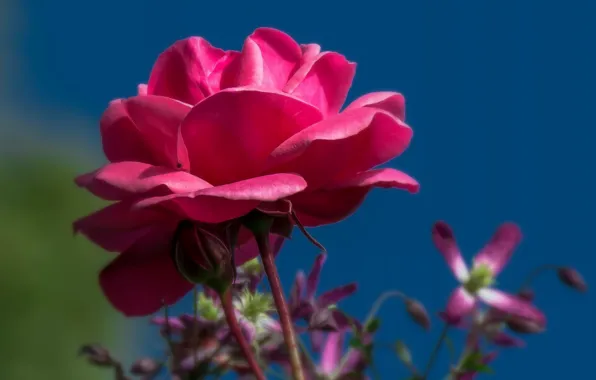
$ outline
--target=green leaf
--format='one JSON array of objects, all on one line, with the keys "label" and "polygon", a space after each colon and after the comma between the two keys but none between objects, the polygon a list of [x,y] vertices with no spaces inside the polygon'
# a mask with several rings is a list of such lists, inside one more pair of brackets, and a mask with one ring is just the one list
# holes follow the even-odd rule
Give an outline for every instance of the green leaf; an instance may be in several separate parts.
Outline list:
[{"label": "green leaf", "polygon": [[372,334],[376,332],[379,329],[381,322],[379,318],[374,318],[365,325],[364,330],[368,333]]},{"label": "green leaf", "polygon": [[483,361],[484,356],[481,352],[477,350],[472,352],[466,356],[460,368],[461,371],[466,372],[471,372],[491,374],[493,373],[493,370],[486,364]]},{"label": "green leaf", "polygon": [[395,350],[398,357],[407,367],[411,366],[412,362],[412,357],[409,349],[403,341],[399,340],[395,343]]}]

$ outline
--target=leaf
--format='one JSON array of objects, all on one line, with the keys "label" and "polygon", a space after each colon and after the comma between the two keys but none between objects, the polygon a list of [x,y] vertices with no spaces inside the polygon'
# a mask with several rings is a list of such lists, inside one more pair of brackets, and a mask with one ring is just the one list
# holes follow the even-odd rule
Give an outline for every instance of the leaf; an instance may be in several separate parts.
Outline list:
[{"label": "leaf", "polygon": [[460,370],[464,372],[481,373],[492,374],[493,370],[484,362],[484,357],[481,351],[476,350],[467,355],[462,364]]}]

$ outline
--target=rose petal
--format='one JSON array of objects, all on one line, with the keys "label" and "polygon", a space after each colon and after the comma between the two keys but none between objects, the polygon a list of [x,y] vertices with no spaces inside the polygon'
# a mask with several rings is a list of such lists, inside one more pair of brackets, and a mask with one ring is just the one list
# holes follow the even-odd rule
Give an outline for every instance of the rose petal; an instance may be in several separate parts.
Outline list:
[{"label": "rose petal", "polygon": [[472,312],[476,303],[475,297],[469,293],[462,287],[458,287],[451,295],[448,301],[444,314],[445,317],[448,322],[458,324],[461,320],[461,318],[467,315]]},{"label": "rose petal", "polygon": [[306,63],[307,62],[315,59],[319,54],[321,50],[321,46],[317,44],[311,43],[309,44],[304,44],[300,46],[302,51],[302,63]]},{"label": "rose petal", "polygon": [[147,95],[147,84],[139,84],[137,87],[137,94],[141,96],[143,95]]},{"label": "rose petal", "polygon": [[321,120],[320,112],[313,107],[295,98],[279,93],[247,88],[234,88],[217,93],[195,106],[180,126],[183,141],[188,148],[192,173],[215,185],[222,184],[253,177],[262,173],[264,165],[271,152],[282,142],[306,127]]},{"label": "rose petal", "polygon": [[236,79],[233,86],[245,86],[250,85],[281,90],[297,67],[301,60],[302,56],[302,52],[300,46],[288,35],[278,30],[271,28],[258,28],[246,40],[237,64],[238,68]]},{"label": "rose petal", "polygon": [[306,298],[311,299],[315,295],[319,281],[320,273],[323,266],[326,260],[327,256],[326,254],[321,254],[317,256],[317,257],[309,275],[308,275],[306,291]]},{"label": "rose petal", "polygon": [[432,228],[432,239],[438,251],[442,254],[451,270],[459,281],[463,283],[468,280],[469,274],[467,266],[464,261],[459,248],[457,245],[452,229],[448,224],[442,221],[437,221]]},{"label": "rose petal", "polygon": [[354,101],[346,107],[345,111],[356,108],[365,107],[369,107],[381,109],[386,111],[403,121],[405,121],[405,99],[402,94],[394,92],[374,92],[362,96]]},{"label": "rose petal", "polygon": [[125,100],[121,99],[112,101],[100,120],[103,150],[106,156],[111,162],[130,161],[135,161],[174,168],[178,166],[185,168],[189,165],[185,146],[178,141],[178,125],[190,110],[190,106],[172,99],[158,96],[136,96]]},{"label": "rose petal", "polygon": [[159,204],[177,213],[180,217],[209,223],[217,223],[229,220],[245,215],[264,201],[275,201],[297,193],[305,189],[307,185],[303,178],[295,174],[279,173],[249,179],[225,185],[213,187],[185,194],[174,194],[166,196],[148,198],[140,201],[135,206],[139,208],[148,207]]},{"label": "rose petal", "polygon": [[194,286],[179,275],[169,255],[169,242],[166,238],[161,243],[149,248],[144,243],[140,246],[134,246],[120,255],[100,272],[100,285],[105,295],[115,308],[128,316],[141,316],[148,315],[157,311],[165,304],[172,305],[184,296]]},{"label": "rose petal", "polygon": [[212,94],[215,90],[209,87],[209,78],[219,60],[227,54],[222,50],[214,47],[201,37],[191,37],[176,42],[160,55],[153,67],[147,87],[148,94],[159,95],[179,100],[189,104],[195,104]]},{"label": "rose petal", "polygon": [[333,52],[325,52],[320,54],[312,59],[305,60],[303,64],[294,74],[283,89],[283,91],[294,95],[314,105],[326,115],[336,114],[344,103],[352,83],[356,68],[356,64],[348,61],[343,55]]},{"label": "rose petal", "polygon": [[543,313],[530,303],[516,296],[511,295],[492,288],[485,288],[478,291],[478,295],[484,302],[493,307],[513,315],[528,319],[535,322],[540,325],[546,325],[546,318]]},{"label": "rose petal", "polygon": [[150,208],[142,209],[134,209],[130,201],[123,201],[108,206],[74,222],[73,229],[75,233],[80,232],[92,241],[108,251],[121,252],[130,248],[133,244],[142,239],[151,242],[155,233],[164,230],[173,232],[178,219],[175,215],[170,214],[165,210],[159,210]]},{"label": "rose petal", "polygon": [[336,182],[384,163],[400,155],[408,146],[412,136],[412,130],[400,120],[384,111],[373,108],[365,107],[351,110],[332,116],[297,133],[281,144],[272,152],[266,167],[269,172],[293,172],[303,175],[312,189],[324,186],[331,186]]},{"label": "rose petal", "polygon": [[513,252],[521,240],[522,236],[520,228],[515,223],[503,223],[497,230],[486,246],[478,253],[474,259],[474,266],[485,265],[489,267],[492,271],[493,275],[498,275],[509,260]]},{"label": "rose petal", "polygon": [[344,219],[350,215],[361,205],[369,191],[376,187],[404,189],[413,193],[418,191],[419,186],[417,182],[406,174],[397,170],[389,168],[383,168],[360,173],[347,180],[337,183],[335,189],[323,189],[301,193],[290,198],[300,221],[306,226],[318,226],[337,222]]},{"label": "rose petal", "polygon": [[77,177],[75,181],[78,186],[85,188],[95,195],[106,200],[122,200],[134,196],[155,196],[184,193],[190,192],[212,187],[210,184],[191,174],[180,170],[138,162],[123,161],[107,165],[96,171]]},{"label": "rose petal", "polygon": [[333,289],[325,292],[317,298],[317,307],[324,308],[333,305],[344,299],[348,297],[357,291],[357,283],[351,283],[346,285],[339,287]]},{"label": "rose petal", "polygon": [[341,358],[341,353],[343,349],[343,333],[329,333],[323,349],[321,361],[321,372],[328,375],[332,373],[338,365]]}]

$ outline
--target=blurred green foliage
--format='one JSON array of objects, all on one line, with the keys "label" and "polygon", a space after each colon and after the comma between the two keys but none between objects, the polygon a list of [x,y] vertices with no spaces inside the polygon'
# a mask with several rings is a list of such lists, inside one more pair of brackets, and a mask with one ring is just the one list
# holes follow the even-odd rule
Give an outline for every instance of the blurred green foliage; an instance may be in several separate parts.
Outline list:
[{"label": "blurred green foliage", "polygon": [[45,157],[0,157],[0,299],[1,303],[0,336],[0,380],[27,380],[31,379],[56,380],[86,380],[110,378],[109,371],[94,368],[76,355],[81,344],[90,342],[109,343],[114,335],[116,315],[102,295],[97,282],[97,272],[113,256],[92,245],[81,236],[73,237],[72,221],[102,206],[99,201],[74,185],[73,178],[80,170],[68,161],[49,155]]}]

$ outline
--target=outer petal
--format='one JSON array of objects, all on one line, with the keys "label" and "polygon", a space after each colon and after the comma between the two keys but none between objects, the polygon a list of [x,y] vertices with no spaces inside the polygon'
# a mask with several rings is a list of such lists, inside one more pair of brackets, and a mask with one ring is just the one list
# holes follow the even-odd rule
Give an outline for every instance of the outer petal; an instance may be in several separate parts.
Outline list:
[{"label": "outer petal", "polygon": [[302,51],[299,45],[288,35],[278,30],[270,28],[259,28],[250,36],[246,40],[241,54],[237,61],[237,71],[235,80],[231,86],[262,86],[268,88],[281,90],[297,67],[301,60],[302,56]]},{"label": "outer petal", "polygon": [[343,333],[329,333],[323,349],[321,363],[321,372],[325,374],[331,374],[335,370],[338,365],[341,358],[341,353],[343,349]]},{"label": "outer petal", "polygon": [[475,297],[469,293],[462,287],[458,287],[451,295],[447,303],[446,310],[445,308],[444,316],[449,323],[456,323],[460,322],[461,318],[467,315],[472,312],[476,303]]},{"label": "outer petal", "polygon": [[309,191],[290,197],[301,223],[307,226],[315,226],[333,223],[344,219],[353,213],[361,204],[370,190],[375,187],[404,189],[413,193],[418,191],[419,186],[417,182],[406,174],[397,170],[389,168],[385,168],[363,172],[349,179],[337,184],[335,188]]},{"label": "outer petal", "polygon": [[546,325],[546,318],[543,313],[530,303],[516,296],[511,295],[492,288],[486,288],[480,290],[478,293],[479,298],[491,306],[499,309],[510,314],[531,320],[542,326]]},{"label": "outer petal", "polygon": [[347,61],[343,55],[333,52],[324,52],[310,60],[306,60],[303,64],[290,79],[284,88],[284,91],[299,97],[319,108],[325,115],[338,113],[346,98],[354,77],[357,64]]},{"label": "outer petal", "polygon": [[192,173],[214,184],[222,184],[253,177],[260,174],[269,155],[279,144],[306,127],[321,120],[321,113],[313,107],[293,97],[280,93],[248,88],[234,88],[217,93],[195,106],[181,125],[181,136],[189,151]]},{"label": "outer petal", "polygon": [[306,298],[311,299],[315,294],[318,286],[320,274],[323,266],[326,260],[327,256],[326,254],[321,254],[317,256],[317,257],[309,275],[308,275],[306,291]]},{"label": "outer petal", "polygon": [[460,282],[466,282],[469,276],[469,272],[461,254],[459,247],[458,247],[451,227],[446,223],[442,221],[437,221],[432,228],[432,239],[438,251],[442,254],[453,273]]},{"label": "outer petal", "polygon": [[365,107],[351,110],[330,117],[295,134],[276,148],[271,154],[267,167],[270,172],[295,172],[302,175],[308,181],[310,189],[327,185],[331,186],[337,181],[367,170],[386,162],[401,154],[408,146],[412,137],[412,130],[400,120],[382,110]]},{"label": "outer petal", "polygon": [[160,95],[176,99],[189,104],[195,104],[215,92],[210,87],[208,78],[214,70],[218,61],[226,55],[225,51],[213,47],[207,41],[200,37],[191,37],[176,42],[161,54],[153,67],[147,87],[148,94]]},{"label": "outer petal", "polygon": [[100,120],[103,150],[106,156],[111,162],[130,161],[136,161],[174,168],[181,164],[183,168],[188,166],[186,148],[178,142],[178,125],[190,110],[190,106],[172,99],[158,96],[136,96],[125,100],[121,99],[112,101]]},{"label": "outer petal", "polygon": [[333,305],[344,299],[348,297],[357,291],[357,283],[351,283],[346,285],[327,291],[320,295],[317,299],[317,307],[324,308]]},{"label": "outer petal", "polygon": [[520,228],[515,223],[504,223],[498,228],[493,236],[486,246],[478,253],[474,260],[474,265],[486,265],[491,268],[494,275],[498,274],[509,260],[513,252],[521,240],[522,236]]},{"label": "outer petal", "polygon": [[360,97],[353,102],[345,109],[346,111],[351,109],[363,107],[371,107],[381,109],[386,111],[403,121],[405,121],[405,99],[402,94],[394,92],[373,92]]},{"label": "outer petal", "polygon": [[130,201],[123,201],[108,206],[73,223],[74,233],[80,232],[92,241],[108,251],[122,252],[128,249],[139,240],[146,240],[150,245],[156,234],[160,235],[162,231],[169,231],[173,233],[178,218],[165,210],[159,210],[150,208],[142,209],[133,209]]},{"label": "outer petal", "polygon": [[100,272],[100,284],[105,295],[116,309],[128,316],[141,316],[148,315],[157,311],[165,304],[170,305],[176,302],[192,289],[193,285],[185,280],[178,274],[172,261],[169,256],[169,241],[165,235],[160,243],[149,247],[144,244],[135,246],[121,254]]},{"label": "outer petal", "polygon": [[302,51],[302,62],[305,63],[314,60],[319,54],[321,50],[321,46],[317,44],[311,43],[309,44],[304,44],[300,46]]},{"label": "outer petal", "polygon": [[124,161],[107,165],[96,171],[77,177],[75,181],[77,185],[85,188],[100,198],[108,200],[121,200],[133,196],[153,196],[186,193],[212,187],[210,184],[189,173],[174,169],[137,162]]},{"label": "outer petal", "polygon": [[275,201],[297,193],[305,189],[307,185],[303,178],[294,174],[280,173],[271,175],[263,176],[185,194],[176,194],[165,196],[149,198],[139,201],[135,207],[144,208],[159,204],[176,212],[180,217],[210,223],[217,223],[243,216],[259,205],[263,201]]}]

